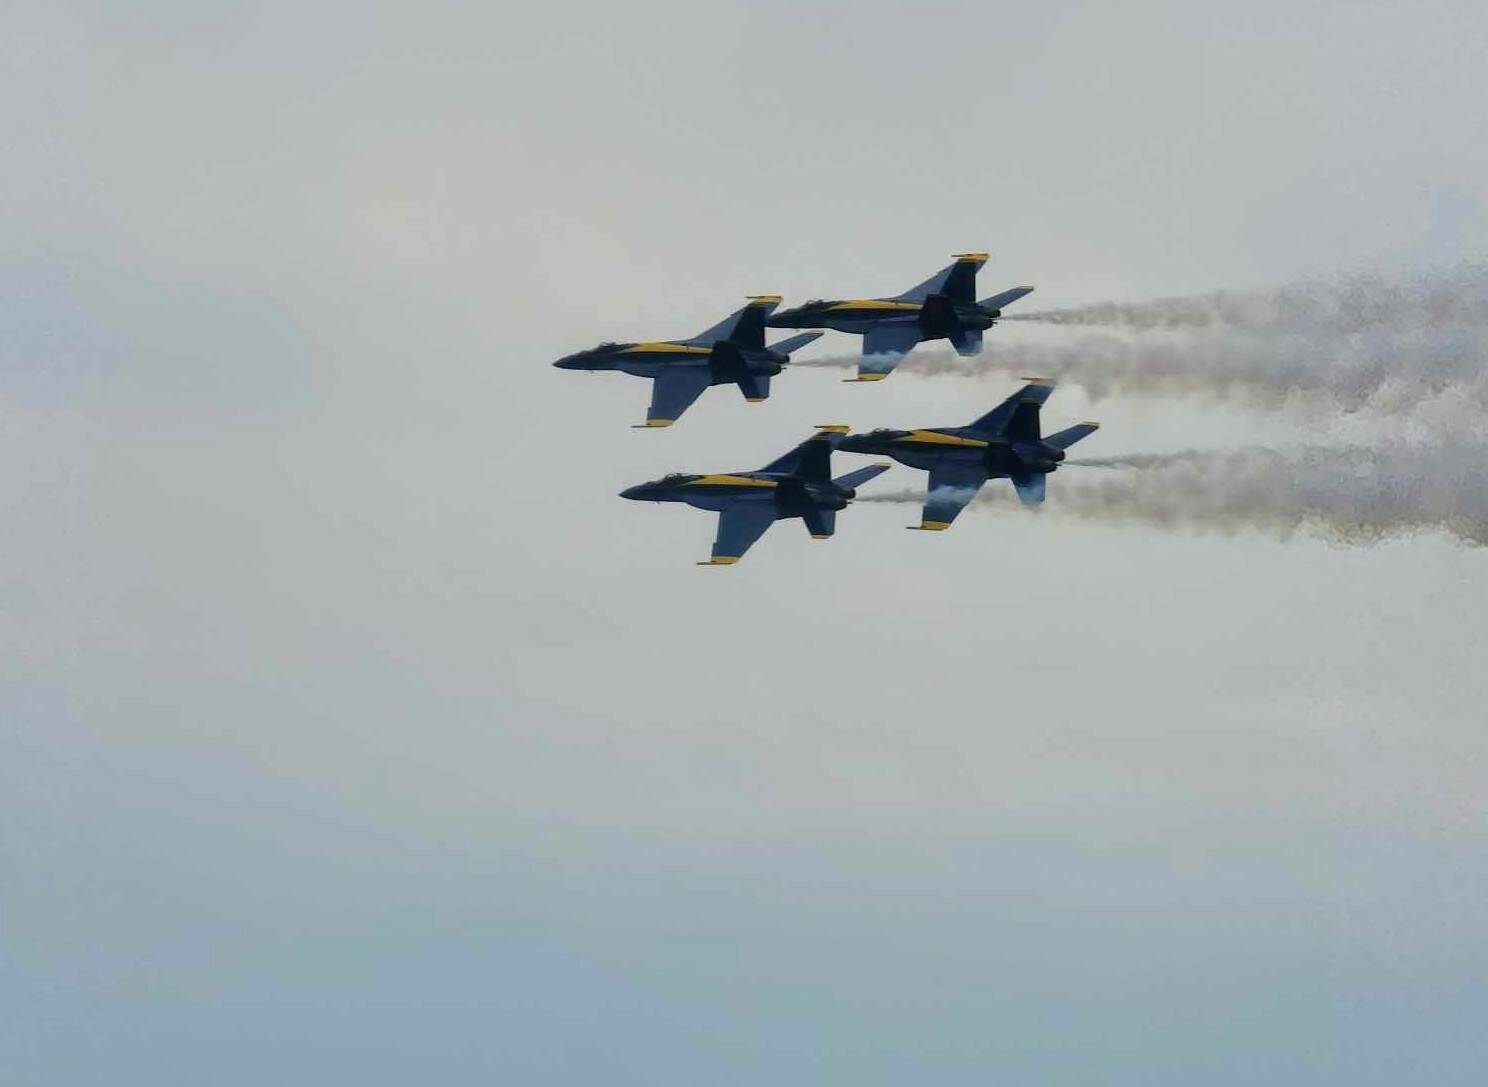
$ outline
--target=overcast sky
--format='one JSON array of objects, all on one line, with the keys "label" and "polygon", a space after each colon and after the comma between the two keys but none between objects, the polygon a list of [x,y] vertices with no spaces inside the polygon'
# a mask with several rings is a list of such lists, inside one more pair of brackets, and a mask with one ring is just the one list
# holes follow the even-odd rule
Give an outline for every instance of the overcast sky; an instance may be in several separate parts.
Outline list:
[{"label": "overcast sky", "polygon": [[[1408,276],[1481,260],[1488,247],[1488,10],[1480,3],[677,3],[504,4],[0,2],[0,660],[0,1068],[15,1083],[635,1083],[1464,1084],[1480,1082],[1488,1048],[1485,819],[1488,554],[1431,532],[1358,548],[1245,530],[1205,534],[973,508],[946,534],[906,533],[914,507],[862,504],[828,544],[781,523],[736,567],[705,570],[713,518],[684,507],[621,502],[618,490],[669,471],[757,468],[823,424],[931,426],[969,422],[1017,386],[1020,369],[843,386],[832,368],[787,371],[763,406],[714,389],[670,431],[642,431],[644,382],[552,370],[551,359],[601,341],[693,335],[754,293],[834,297],[898,293],[968,248],[991,251],[980,286],[1038,285],[1025,307],[1120,301],[1366,272]],[[1189,399],[1099,397],[1066,383],[1044,409],[1050,426],[1101,418],[1089,455],[1395,433],[1408,419]],[[1069,333],[1008,323],[987,334],[1001,348]],[[900,466],[871,487],[914,487],[924,478]],[[816,356],[857,347],[829,332]]]}]

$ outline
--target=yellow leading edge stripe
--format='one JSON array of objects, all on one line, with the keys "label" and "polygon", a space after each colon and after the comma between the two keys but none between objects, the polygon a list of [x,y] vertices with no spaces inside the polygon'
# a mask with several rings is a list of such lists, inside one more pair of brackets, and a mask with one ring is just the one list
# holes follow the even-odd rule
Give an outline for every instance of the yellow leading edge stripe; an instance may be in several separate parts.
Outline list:
[{"label": "yellow leading edge stripe", "polygon": [[635,344],[625,349],[622,353],[673,353],[706,355],[711,353],[711,349],[683,344],[666,342],[645,342]]},{"label": "yellow leading edge stripe", "polygon": [[715,486],[723,486],[727,485],[766,488],[773,488],[777,486],[776,481],[758,479],[736,475],[722,474],[715,474],[702,476],[685,484],[687,486],[702,485]]},{"label": "yellow leading edge stripe", "polygon": [[933,444],[985,448],[990,444],[986,441],[949,435],[934,431],[918,430],[895,440],[899,442],[916,442],[926,444]]}]

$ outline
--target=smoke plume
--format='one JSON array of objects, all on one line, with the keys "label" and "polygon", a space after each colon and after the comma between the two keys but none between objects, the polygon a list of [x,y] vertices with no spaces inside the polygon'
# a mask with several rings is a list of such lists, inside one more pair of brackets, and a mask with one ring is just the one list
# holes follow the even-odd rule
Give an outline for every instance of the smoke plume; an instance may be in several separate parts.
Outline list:
[{"label": "smoke plume", "polygon": [[[1032,373],[1048,379],[1075,381],[1096,398],[1114,395],[1184,395],[1249,401],[1265,406],[1279,406],[1294,397],[1330,403],[1347,412],[1362,409],[1399,410],[1449,390],[1460,390],[1481,407],[1488,404],[1488,328],[1377,330],[1346,335],[1272,333],[1228,328],[1126,334],[1094,333],[1061,343],[1009,341],[992,332],[981,355],[966,359],[949,350],[920,346],[899,364],[900,372],[967,377]],[[800,361],[802,366],[857,367],[860,355],[850,353]]]},{"label": "smoke plume", "polygon": [[1134,303],[1108,302],[1041,312],[1010,314],[1002,319],[1072,326],[1101,326],[1136,331],[1224,326],[1233,328],[1351,334],[1379,328],[1409,329],[1488,325],[1488,265],[1472,265],[1401,282],[1375,275],[1360,275],[1342,279],[1304,282],[1269,291],[1228,291]]},{"label": "smoke plume", "polygon": [[[1169,454],[1141,454],[1067,461],[1075,470],[1058,472],[1049,484],[1047,510],[1058,515],[1116,524],[1135,523],[1171,529],[1264,532],[1285,538],[1301,532],[1344,544],[1369,545],[1391,537],[1426,531],[1442,531],[1470,544],[1488,545],[1488,473],[1482,471],[1488,447],[1480,443],[1450,443],[1441,445],[1308,446],[1285,449],[1247,448],[1222,451],[1187,450]],[[1005,480],[987,483],[973,507],[1011,509],[1019,505]],[[862,495],[857,501],[921,504],[925,492],[921,489]],[[1080,467],[1106,468],[1110,471],[1081,472]]]}]

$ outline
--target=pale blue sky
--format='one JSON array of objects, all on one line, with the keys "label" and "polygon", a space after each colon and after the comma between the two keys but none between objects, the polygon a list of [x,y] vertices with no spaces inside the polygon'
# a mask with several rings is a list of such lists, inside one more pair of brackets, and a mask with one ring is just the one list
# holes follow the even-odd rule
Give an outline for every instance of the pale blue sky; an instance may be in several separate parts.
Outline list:
[{"label": "pale blue sky", "polygon": [[[1275,284],[1320,274],[1449,268],[1488,247],[1487,15],[1479,3],[597,5],[22,3],[0,10],[0,504],[0,660],[0,1078],[19,1083],[462,1082],[1244,1084],[1477,1083],[1485,1060],[1484,639],[1488,557],[1433,535],[1353,549],[1249,533],[1194,535],[975,511],[943,536],[904,532],[906,509],[860,505],[827,545],[783,524],[734,569],[700,570],[713,529],[702,513],[619,501],[620,488],[671,470],[755,467],[823,423],[934,425],[969,420],[1016,386],[1017,373],[846,386],[831,369],[788,372],[762,407],[715,391],[667,433],[634,432],[647,392],[633,379],[554,372],[549,360],[604,339],[693,334],[752,294],[894,293],[969,247],[991,250],[984,286],[1036,283],[1043,306]],[[1047,417],[1104,420],[1090,454],[1398,431],[1410,418],[1328,418],[1195,401],[1100,399],[1062,387]],[[999,339],[1056,334],[1004,325]]]}]

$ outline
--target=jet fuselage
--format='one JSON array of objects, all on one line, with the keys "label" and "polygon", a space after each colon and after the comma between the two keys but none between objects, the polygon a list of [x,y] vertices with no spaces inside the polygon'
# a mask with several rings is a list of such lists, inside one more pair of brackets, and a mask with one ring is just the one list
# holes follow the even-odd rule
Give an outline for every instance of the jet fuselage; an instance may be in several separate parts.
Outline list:
[{"label": "jet fuselage", "polygon": [[621,492],[621,497],[638,501],[680,502],[705,510],[720,512],[729,505],[741,501],[766,501],[774,503],[776,518],[800,516],[812,510],[842,510],[856,496],[856,490],[827,481],[807,481],[788,474],[751,471],[719,474],[676,474],[654,481],[633,486]]},{"label": "jet fuselage", "polygon": [[848,333],[865,334],[871,328],[885,324],[913,325],[918,327],[921,341],[946,338],[963,330],[983,331],[992,327],[1000,315],[1001,310],[988,310],[973,302],[956,301],[943,294],[935,294],[921,302],[886,299],[838,300],[816,300],[793,309],[778,312],[767,319],[767,326],[786,328],[828,328]]},{"label": "jet fuselage", "polygon": [[1056,470],[1065,457],[1065,451],[1042,442],[991,440],[966,428],[938,428],[907,431],[882,429],[845,437],[839,448],[845,451],[885,455],[907,466],[928,471],[946,460],[981,465],[990,479],[1020,475],[1047,474]]},{"label": "jet fuselage", "polygon": [[710,385],[733,383],[752,375],[772,376],[780,373],[789,360],[789,355],[767,349],[742,347],[729,341],[719,341],[710,348],[670,341],[653,341],[636,343],[608,343],[558,359],[554,366],[563,370],[617,371],[644,378],[656,378],[668,369],[681,365],[707,365]]}]

